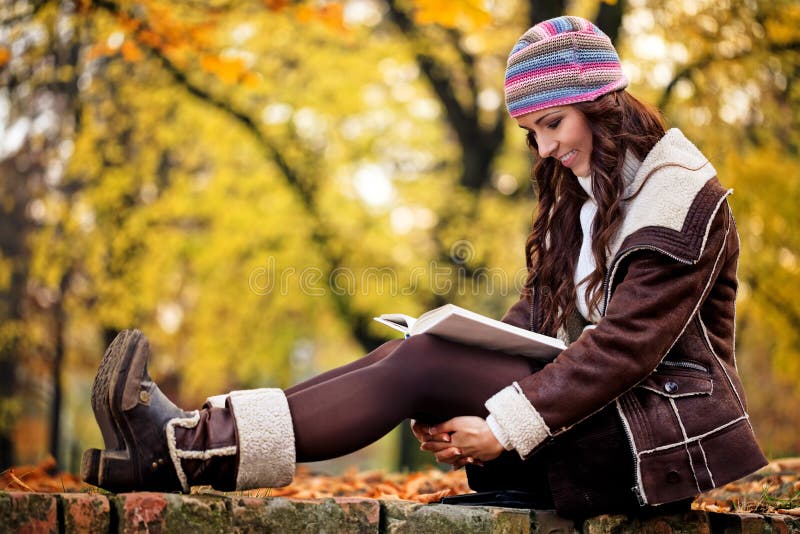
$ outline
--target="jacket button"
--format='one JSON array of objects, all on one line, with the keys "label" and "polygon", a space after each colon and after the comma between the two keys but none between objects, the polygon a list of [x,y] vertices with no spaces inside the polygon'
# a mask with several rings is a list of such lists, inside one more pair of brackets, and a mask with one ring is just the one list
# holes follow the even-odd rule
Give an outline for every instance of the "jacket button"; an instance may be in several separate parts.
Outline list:
[{"label": "jacket button", "polygon": [[666,478],[667,482],[672,484],[676,483],[680,480],[680,476],[678,472],[674,470],[667,472]]},{"label": "jacket button", "polygon": [[677,383],[673,381],[669,381],[665,383],[664,388],[665,391],[670,394],[675,393],[678,391],[679,387]]}]

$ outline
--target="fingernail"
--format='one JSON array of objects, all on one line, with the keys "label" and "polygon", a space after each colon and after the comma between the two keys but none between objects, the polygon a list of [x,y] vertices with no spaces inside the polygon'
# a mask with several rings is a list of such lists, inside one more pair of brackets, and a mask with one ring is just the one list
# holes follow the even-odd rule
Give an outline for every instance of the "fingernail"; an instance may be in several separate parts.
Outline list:
[{"label": "fingernail", "polygon": [[451,438],[449,434],[444,434],[443,440],[446,442],[450,442],[451,440]]},{"label": "fingernail", "polygon": [[430,435],[434,435],[436,433],[435,428],[436,427],[429,427],[428,432]]},{"label": "fingernail", "polygon": [[462,452],[461,449],[456,448],[456,454],[460,456],[461,454],[462,456]]},{"label": "fingernail", "polygon": [[471,457],[469,457],[466,459],[467,463],[472,464],[474,463],[474,459]]}]

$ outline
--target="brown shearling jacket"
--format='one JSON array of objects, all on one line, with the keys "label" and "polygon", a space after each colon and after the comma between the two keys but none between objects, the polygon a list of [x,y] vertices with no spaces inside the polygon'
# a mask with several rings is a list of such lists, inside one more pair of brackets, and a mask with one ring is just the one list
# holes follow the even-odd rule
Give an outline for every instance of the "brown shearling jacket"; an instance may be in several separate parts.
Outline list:
[{"label": "brown shearling jacket", "polygon": [[[622,228],[612,244],[601,308],[602,316],[595,328],[583,330],[552,363],[492,396],[485,405],[521,458],[529,457],[598,412],[612,410],[622,424],[630,449],[635,494],[640,505],[656,505],[688,498],[751,473],[767,463],[755,440],[747,412],[743,389],[738,376],[734,352],[734,327],[739,241],[726,197],[731,193],[721,186],[709,161],[678,130],[672,129],[659,141],[628,183]],[[535,330],[539,313],[535,287],[531,301],[524,297],[510,309],[503,321]]]}]

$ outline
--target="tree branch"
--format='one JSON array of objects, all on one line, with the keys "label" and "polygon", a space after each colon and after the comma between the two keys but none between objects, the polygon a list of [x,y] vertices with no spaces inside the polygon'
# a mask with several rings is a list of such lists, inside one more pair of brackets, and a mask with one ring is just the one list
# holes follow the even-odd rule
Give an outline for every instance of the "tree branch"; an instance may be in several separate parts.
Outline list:
[{"label": "tree branch", "polygon": [[[341,257],[333,252],[331,245],[332,237],[320,213],[316,201],[313,180],[303,178],[300,172],[296,171],[276,147],[264,134],[250,116],[227,103],[189,80],[185,73],[179,69],[159,50],[139,44],[159,62],[167,73],[190,94],[224,113],[243,126],[252,136],[264,151],[268,159],[273,162],[285,179],[290,188],[296,192],[307,214],[311,220],[311,237],[327,264],[324,270],[329,274],[342,265]],[[329,291],[330,298],[339,316],[350,325],[354,336],[364,349],[370,350],[385,341],[384,338],[369,334],[367,325],[371,323],[371,315],[354,310],[347,295],[337,295],[334,291]],[[120,13],[119,6],[107,0],[95,0],[94,5],[102,8],[115,15]],[[144,23],[138,30],[148,29]]]},{"label": "tree branch", "polygon": [[614,3],[606,2],[602,2],[595,20],[595,24],[609,37],[612,43],[616,44],[618,39],[619,31],[622,24],[622,18],[627,4],[627,0],[618,0]]},{"label": "tree branch", "polygon": [[[445,109],[447,119],[456,134],[460,137],[473,126],[475,120],[473,114],[464,109],[456,97],[454,88],[444,66],[438,62],[431,56],[422,52],[417,52],[416,57],[419,67],[428,80]],[[396,0],[387,0],[389,17],[402,33],[412,38],[418,37],[418,32],[408,15],[398,7]]]},{"label": "tree branch", "polygon": [[566,0],[530,0],[529,17],[530,26],[534,26],[536,24],[545,20],[563,15],[566,8]]},{"label": "tree branch", "polygon": [[[663,109],[667,106],[671,97],[676,84],[683,79],[690,79],[694,72],[699,71],[704,69],[712,63],[717,62],[733,61],[745,58],[763,50],[752,49],[736,54],[730,57],[723,57],[711,54],[702,57],[678,71],[665,88],[658,102],[658,108]],[[800,41],[795,41],[780,44],[772,43],[765,50],[769,52],[776,53],[800,50]]]}]

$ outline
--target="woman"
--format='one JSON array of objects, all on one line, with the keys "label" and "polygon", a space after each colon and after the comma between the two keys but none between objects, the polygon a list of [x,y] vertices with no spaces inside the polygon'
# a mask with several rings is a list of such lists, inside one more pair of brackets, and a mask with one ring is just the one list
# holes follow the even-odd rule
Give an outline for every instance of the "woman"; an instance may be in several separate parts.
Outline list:
[{"label": "woman", "polygon": [[112,490],[188,490],[190,485],[208,484],[224,490],[285,485],[292,480],[295,461],[314,461],[343,455],[371,443],[408,417],[423,448],[456,468],[466,465],[471,488],[478,490],[514,489],[527,491],[533,508],[555,508],[564,516],[584,516],[604,512],[632,512],[647,506],[686,502],[699,493],[749,474],[766,463],[751,431],[733,352],[738,240],[724,190],[709,162],[677,129],[665,132],[659,115],[628,94],[619,59],[609,39],[589,21],[576,17],[561,17],[538,24],[524,34],[510,54],[506,76],[506,97],[509,113],[527,133],[528,144],[540,155],[533,174],[538,188],[538,211],[525,249],[529,272],[525,291],[503,321],[563,338],[569,347],[545,366],[526,358],[458,344],[427,335],[388,342],[364,358],[287,389],[237,391],[211,398],[200,411],[183,412],[162,395],[147,373],[148,344],[139,331],[122,332],[106,352],[93,388],[93,406],[107,449],[86,451],[82,467],[84,479]]}]

